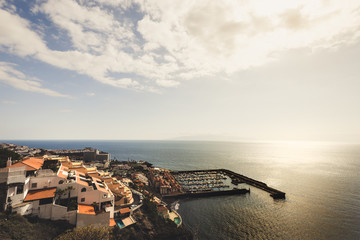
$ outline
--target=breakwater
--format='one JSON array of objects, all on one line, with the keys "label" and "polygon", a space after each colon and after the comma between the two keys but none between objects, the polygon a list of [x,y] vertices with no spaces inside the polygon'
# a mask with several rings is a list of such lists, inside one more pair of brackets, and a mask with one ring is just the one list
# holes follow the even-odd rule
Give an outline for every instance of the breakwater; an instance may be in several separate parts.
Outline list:
[{"label": "breakwater", "polygon": [[191,192],[181,193],[166,195],[161,196],[165,199],[174,199],[187,198],[196,197],[194,198],[204,197],[217,196],[228,195],[245,194],[250,192],[250,190],[248,189],[230,189],[232,190],[214,191],[209,191]]},{"label": "breakwater", "polygon": [[[208,169],[206,170],[200,170],[178,171],[172,171],[173,174],[186,174],[198,173],[219,174],[225,174],[229,177],[231,178],[232,182],[236,184],[239,183],[245,183],[249,185],[270,193],[270,196],[275,199],[285,199],[285,193],[283,192],[268,186],[267,185],[266,183],[253,179],[226,169]],[[217,192],[225,192],[223,191],[214,191]],[[190,194],[194,194],[192,193],[187,193]],[[229,190],[227,191],[231,191],[233,190]]]}]

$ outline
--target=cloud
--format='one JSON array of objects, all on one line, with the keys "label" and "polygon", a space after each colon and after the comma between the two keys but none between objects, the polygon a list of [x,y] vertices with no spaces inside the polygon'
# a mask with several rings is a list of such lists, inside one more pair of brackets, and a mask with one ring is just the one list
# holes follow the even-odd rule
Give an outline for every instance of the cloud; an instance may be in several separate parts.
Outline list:
[{"label": "cloud", "polygon": [[5,10],[0,9],[0,50],[6,50],[9,52],[22,57],[35,54],[41,52],[48,50],[45,43],[37,33],[29,29],[29,25],[28,21],[24,19]]},{"label": "cloud", "polygon": [[[207,76],[228,77],[241,70],[262,65],[275,60],[274,56],[281,56],[282,52],[295,48],[328,49],[358,42],[360,35],[360,12],[354,10],[360,7],[359,1],[349,1],[345,4],[333,1],[312,0],[304,1],[268,1],[264,0],[254,1],[191,1],[187,0],[159,1],[136,0],[104,1],[45,0],[37,2],[31,11],[34,16],[45,16],[49,22],[42,32],[34,31],[34,23],[17,15],[15,9],[8,7],[0,10],[0,50],[14,55],[36,59],[57,67],[74,71],[80,74],[86,75],[102,83],[115,87],[157,92],[162,88],[178,86],[183,81]],[[52,49],[44,36],[53,36],[55,31],[57,38],[50,39],[68,39],[70,44],[67,48],[60,50]]]},{"label": "cloud", "polygon": [[107,41],[112,39],[116,40],[115,45],[120,44],[124,41],[132,40],[134,35],[126,22],[122,22],[114,20],[114,16],[98,6],[94,6],[80,5],[76,2],[71,0],[55,1],[57,0],[50,0],[35,8],[34,11],[38,11],[46,14],[52,22],[60,28],[66,31],[71,39],[75,48],[82,51],[92,51],[95,53],[99,53],[105,50]]},{"label": "cloud", "polygon": [[96,96],[94,95],[96,94],[92,92],[90,93],[85,94],[90,97]]},{"label": "cloud", "polygon": [[13,68],[17,65],[5,62],[0,62],[0,81],[15,88],[26,91],[35,92],[55,97],[65,97],[70,98],[70,96],[68,95],[62,94],[50,89],[44,88],[43,89],[41,82],[33,77],[32,79],[28,77],[23,73]]},{"label": "cloud", "polygon": [[166,87],[175,87],[179,85],[180,83],[176,81],[170,80],[157,80],[156,82],[159,86]]},{"label": "cloud", "polygon": [[291,9],[287,10],[281,14],[280,13],[280,18],[286,28],[293,29],[293,30],[302,29],[309,27],[310,19],[309,19],[305,16],[302,13],[301,8],[297,8],[295,9]]},{"label": "cloud", "polygon": [[12,104],[17,104],[17,102],[15,101],[6,100],[2,100],[1,103],[4,104],[9,104],[14,105]]}]

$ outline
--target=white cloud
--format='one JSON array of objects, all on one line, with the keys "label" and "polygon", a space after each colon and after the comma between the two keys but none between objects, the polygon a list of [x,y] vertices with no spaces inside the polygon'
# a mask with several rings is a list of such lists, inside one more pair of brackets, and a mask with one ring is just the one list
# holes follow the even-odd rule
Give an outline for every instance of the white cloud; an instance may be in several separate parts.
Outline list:
[{"label": "white cloud", "polygon": [[86,94],[87,96],[92,97],[96,95],[95,93],[91,92]]},{"label": "white cloud", "polygon": [[1,8],[5,8],[9,11],[13,13],[16,12],[16,6],[14,5],[9,1],[4,0],[0,0],[0,6]]},{"label": "white cloud", "polygon": [[77,2],[70,0],[57,1],[55,0],[49,0],[34,10],[35,12],[39,11],[47,14],[54,24],[67,31],[76,49],[83,51],[93,51],[100,54],[106,47],[108,40],[116,40],[114,43],[120,46],[122,42],[133,38],[133,34],[126,22],[116,21],[113,15],[98,6],[80,6]]},{"label": "white cloud", "polygon": [[178,82],[171,80],[157,80],[156,82],[159,86],[166,87],[175,87],[179,85],[179,82]]},{"label": "white cloud", "polygon": [[[43,13],[59,31],[59,35],[65,33],[73,45],[68,50],[58,51],[50,49],[44,38],[33,30],[29,22],[10,11],[0,9],[0,50],[24,57],[31,57],[61,68],[75,71],[80,74],[87,75],[100,82],[116,87],[139,90],[156,91],[157,88],[177,86],[182,81],[205,76],[228,76],[241,70],[262,65],[274,60],[274,54],[297,48],[328,49],[354,43],[360,39],[360,3],[356,1],[349,1],[345,4],[339,2],[318,0],[298,1],[279,0],[270,2],[265,0],[253,1],[218,1],[160,0],[156,1],[138,0],[133,2],[128,0],[110,1],[99,0],[95,2],[63,0],[63,1],[48,0],[39,2],[33,9],[33,14]],[[116,78],[118,73],[132,76]],[[134,9],[140,9],[135,14]]]},{"label": "white cloud", "polygon": [[6,100],[2,100],[1,103],[5,104],[9,104],[14,105],[12,104],[17,104],[17,102],[15,101]]},{"label": "white cloud", "polygon": [[42,84],[38,80],[33,78],[29,78],[22,73],[14,68],[15,64],[12,64],[4,62],[0,62],[0,81],[15,88],[26,91],[35,92],[55,97],[67,97],[69,98],[70,96],[56,92],[56,91],[42,87]]},{"label": "white cloud", "polygon": [[26,56],[35,54],[39,52],[43,52],[47,50],[46,44],[40,37],[40,36],[29,28],[29,23],[24,19],[16,15],[12,14],[7,11],[0,9],[0,50],[7,50],[11,53],[15,54],[19,56]]}]

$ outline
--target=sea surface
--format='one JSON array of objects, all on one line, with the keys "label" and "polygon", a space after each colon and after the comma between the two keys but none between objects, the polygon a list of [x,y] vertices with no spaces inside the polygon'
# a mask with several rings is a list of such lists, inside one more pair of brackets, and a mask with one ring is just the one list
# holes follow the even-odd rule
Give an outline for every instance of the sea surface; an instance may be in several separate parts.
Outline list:
[{"label": "sea surface", "polygon": [[175,170],[186,170],[216,168],[226,168],[233,171],[264,182],[270,186],[280,190],[286,192],[286,200],[273,200],[268,193],[251,187],[251,193],[246,195],[213,197],[180,201],[178,205],[184,224],[195,233],[198,239],[360,239],[360,145],[350,144],[304,143],[251,143],[217,142],[174,141],[23,141],[3,141],[31,147],[54,149],[81,149],[85,147],[94,147],[111,154],[112,158],[119,160],[146,160],[157,166]]}]

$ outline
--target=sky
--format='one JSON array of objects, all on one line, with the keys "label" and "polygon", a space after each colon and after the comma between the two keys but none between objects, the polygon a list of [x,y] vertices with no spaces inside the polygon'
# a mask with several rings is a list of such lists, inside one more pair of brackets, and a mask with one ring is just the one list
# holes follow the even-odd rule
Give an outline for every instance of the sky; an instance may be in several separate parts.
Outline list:
[{"label": "sky", "polygon": [[0,0],[0,139],[97,139],[152,140],[174,139],[181,140],[268,141],[317,141],[360,142],[360,64],[360,2],[356,0],[351,1],[319,0],[255,0],[218,1],[156,0],[95,0],[91,1],[53,0]]}]

